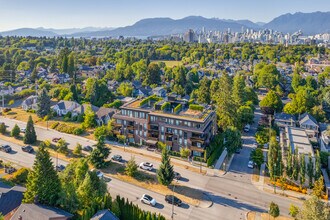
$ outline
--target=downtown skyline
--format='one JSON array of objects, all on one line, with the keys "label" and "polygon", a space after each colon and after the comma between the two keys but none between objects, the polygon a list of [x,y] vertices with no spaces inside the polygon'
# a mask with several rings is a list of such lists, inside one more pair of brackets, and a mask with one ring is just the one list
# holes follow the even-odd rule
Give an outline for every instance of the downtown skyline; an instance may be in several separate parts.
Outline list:
[{"label": "downtown skyline", "polygon": [[301,1],[295,0],[288,2],[282,0],[274,2],[267,2],[255,0],[249,2],[242,0],[237,0],[232,2],[209,0],[205,2],[197,1],[179,1],[170,0],[165,2],[159,1],[154,1],[151,3],[147,0],[136,2],[132,0],[126,0],[119,2],[99,0],[92,3],[85,0],[74,0],[69,2],[62,0],[57,0],[50,2],[45,2],[38,0],[33,0],[28,2],[21,0],[8,1],[0,0],[0,20],[5,21],[0,23],[0,31],[10,30],[20,28],[36,28],[40,27],[61,29],[66,28],[103,27],[121,27],[131,25],[140,20],[145,18],[166,17],[177,19],[192,15],[203,16],[208,18],[231,19],[237,20],[246,19],[256,22],[268,22],[276,17],[286,13],[305,12],[305,13],[317,11],[330,11],[330,6],[326,0],[318,0],[311,2],[300,4]]}]

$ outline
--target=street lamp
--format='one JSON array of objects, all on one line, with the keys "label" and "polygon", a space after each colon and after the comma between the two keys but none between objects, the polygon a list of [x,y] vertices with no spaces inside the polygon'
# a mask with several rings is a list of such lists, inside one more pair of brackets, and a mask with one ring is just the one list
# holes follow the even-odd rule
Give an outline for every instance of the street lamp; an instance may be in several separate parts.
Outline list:
[{"label": "street lamp", "polygon": [[173,185],[172,192],[173,190],[172,195],[172,208],[171,219],[173,220],[174,218],[174,197],[175,185],[178,181],[177,179]]}]

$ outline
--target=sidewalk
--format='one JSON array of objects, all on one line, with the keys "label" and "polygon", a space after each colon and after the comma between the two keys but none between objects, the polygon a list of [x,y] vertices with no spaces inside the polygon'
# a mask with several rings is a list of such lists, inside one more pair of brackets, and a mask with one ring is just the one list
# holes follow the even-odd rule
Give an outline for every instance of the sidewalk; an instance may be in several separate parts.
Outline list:
[{"label": "sidewalk", "polygon": [[[254,186],[258,189],[266,192],[273,193],[274,195],[274,186],[269,185],[264,183],[264,178],[265,180],[263,173],[264,175],[266,165],[267,164],[263,163],[260,169],[259,180],[258,182],[252,181],[254,180],[251,181]],[[309,195],[296,192],[289,190],[284,190],[284,196],[283,194],[283,190],[279,187],[276,186],[275,188],[276,192],[275,194],[300,200],[304,199],[309,199],[310,197]]]},{"label": "sidewalk", "polygon": [[[179,159],[175,157],[171,156],[171,161],[175,164],[186,168],[198,173],[200,173],[200,170],[202,170],[202,173],[209,176],[221,176],[223,173],[223,171],[209,168],[204,166],[202,166],[196,161],[188,162],[187,160]],[[138,148],[125,145],[117,143],[118,142],[108,141],[105,142],[113,147],[121,150],[124,151],[123,147],[124,149],[125,147],[125,151],[128,151],[137,154],[149,157],[160,161],[161,159],[161,154],[157,153],[153,151],[149,151],[143,148]]]}]

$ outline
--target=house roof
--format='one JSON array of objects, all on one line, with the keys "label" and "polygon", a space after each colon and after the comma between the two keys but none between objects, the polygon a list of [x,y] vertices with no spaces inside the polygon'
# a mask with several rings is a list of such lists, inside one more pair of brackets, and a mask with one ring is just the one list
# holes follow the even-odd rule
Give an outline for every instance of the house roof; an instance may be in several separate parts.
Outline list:
[{"label": "house roof", "polygon": [[1,182],[0,183],[0,213],[2,213],[2,215],[6,215],[15,209],[21,204],[23,197],[23,193],[26,189],[24,187],[18,186],[11,187]]},{"label": "house roof", "polygon": [[139,91],[145,95],[148,96],[149,94],[152,90],[150,87],[143,87],[145,88],[140,88]]},{"label": "house roof", "polygon": [[162,87],[157,87],[152,90],[154,93],[158,92],[162,90],[164,90],[164,88]]},{"label": "house roof", "polygon": [[139,89],[142,85],[140,81],[136,80],[135,79],[132,83],[132,84],[135,89]]},{"label": "house roof", "polygon": [[78,113],[78,114],[82,114],[90,107],[93,112],[97,112],[99,109],[100,108],[91,104],[83,104],[74,109],[74,111]]},{"label": "house roof", "polygon": [[295,116],[290,114],[288,114],[281,112],[283,113],[275,113],[275,119],[280,120],[289,120],[293,119],[291,120],[296,120]]},{"label": "house roof", "polygon": [[101,109],[100,107],[96,113],[97,118],[102,119],[106,116],[109,115],[111,117],[116,111],[116,109],[110,108],[101,107]]},{"label": "house roof", "polygon": [[19,215],[20,216],[25,220],[47,220],[52,219],[65,218],[69,219],[69,218],[73,217],[73,215],[63,210],[56,208],[42,205],[32,204],[21,204],[20,206],[12,217],[11,219],[19,219]]},{"label": "house roof", "polygon": [[36,103],[37,101],[38,96],[36,95],[32,95],[30,96],[23,101],[22,104],[22,105],[26,105],[29,106]]},{"label": "house roof", "polygon": [[58,109],[64,110],[69,109],[73,106],[75,108],[79,107],[81,105],[74,101],[63,101],[63,100],[59,102],[54,106],[58,105],[57,106],[60,108]]},{"label": "house roof", "polygon": [[101,210],[97,212],[91,219],[92,220],[118,220],[120,219],[111,212],[112,211],[106,210]]},{"label": "house roof", "polygon": [[317,125],[318,125],[318,123],[314,117],[307,113],[303,113],[305,114],[301,115],[299,123],[302,124],[308,121],[309,120],[310,120]]}]

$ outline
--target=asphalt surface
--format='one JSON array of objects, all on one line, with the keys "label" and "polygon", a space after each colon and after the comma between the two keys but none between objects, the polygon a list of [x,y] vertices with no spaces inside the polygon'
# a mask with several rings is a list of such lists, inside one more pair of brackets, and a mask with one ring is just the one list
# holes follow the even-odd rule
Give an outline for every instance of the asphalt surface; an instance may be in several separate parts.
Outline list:
[{"label": "asphalt surface", "polygon": [[[219,177],[213,177],[207,176],[187,170],[179,166],[174,166],[174,170],[182,175],[182,179],[177,183],[192,188],[202,190],[213,201],[213,205],[208,208],[204,208],[196,207],[186,204],[181,207],[175,207],[175,212],[174,219],[208,219],[215,220],[222,219],[226,220],[239,219],[245,219],[245,214],[250,210],[263,212],[267,211],[271,200],[279,205],[282,214],[288,215],[288,209],[291,203],[298,205],[302,203],[287,198],[258,190],[251,182],[251,178],[252,170],[247,167],[256,129],[257,123],[260,116],[260,110],[255,111],[255,122],[251,127],[250,131],[243,135],[243,148],[240,153],[235,155],[227,173],[223,176]],[[158,212],[170,218],[172,210],[172,206],[164,201],[164,196],[113,178],[108,184],[110,193],[114,196],[118,194],[127,198],[144,209],[154,212]],[[36,126],[36,132],[39,140],[50,140],[55,137],[62,137],[69,144],[69,148],[72,149],[79,143],[83,145],[94,145],[96,142],[84,138],[62,133],[44,128]],[[0,157],[10,160],[23,166],[32,167],[34,156],[21,151],[20,146],[9,143],[13,148],[15,152],[11,154],[0,152]],[[154,170],[145,172],[155,173],[159,165],[159,161],[144,157],[143,155],[135,154],[135,159],[138,164],[147,161],[154,164]],[[154,208],[141,203],[139,199],[145,193],[155,198],[158,203]],[[16,123],[22,128],[26,127],[26,123],[2,117],[0,117],[0,122],[4,122],[11,129]],[[115,154],[121,155],[126,162],[131,158],[132,154],[116,148],[112,148],[110,157]],[[0,144],[7,143],[1,139]]]}]

